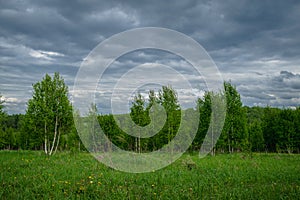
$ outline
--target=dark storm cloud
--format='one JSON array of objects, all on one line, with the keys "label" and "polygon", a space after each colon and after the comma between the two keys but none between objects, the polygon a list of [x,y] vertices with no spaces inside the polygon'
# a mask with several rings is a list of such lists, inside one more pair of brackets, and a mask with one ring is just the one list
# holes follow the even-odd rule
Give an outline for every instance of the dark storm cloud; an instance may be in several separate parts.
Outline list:
[{"label": "dark storm cloud", "polygon": [[245,80],[240,79],[237,83],[238,87],[237,88],[241,95],[244,103],[248,105],[275,106],[286,107],[293,106],[299,106],[300,102],[300,92],[299,88],[300,80],[300,74],[295,74],[291,72],[285,71],[281,71],[280,73],[262,76],[254,76],[253,78],[243,79]]},{"label": "dark storm cloud", "polygon": [[272,83],[272,85],[278,88],[278,89],[289,90],[296,90],[294,91],[300,90],[300,74],[294,74],[291,72],[285,71],[281,71],[279,76],[274,77]]},{"label": "dark storm cloud", "polygon": [[[112,35],[133,28],[151,26],[170,28],[186,34],[199,42],[207,50],[218,66],[225,80],[231,80],[237,87],[242,96],[245,105],[255,105],[295,106],[299,100],[300,86],[299,82],[300,62],[299,54],[300,50],[300,2],[291,0],[283,1],[275,0],[258,1],[242,0],[216,1],[212,0],[200,1],[193,0],[187,1],[176,0],[172,1],[98,1],[94,0],[82,1],[31,1],[0,1],[0,92],[6,99],[7,110],[12,113],[19,112],[24,112],[26,102],[31,95],[31,84],[39,80],[46,73],[52,74],[56,71],[60,72],[71,89],[80,63],[97,44]],[[162,53],[147,51],[129,55],[126,59],[118,60],[107,73],[107,87],[119,77],[118,73],[125,72],[136,64],[160,61],[164,64],[177,66],[177,70],[192,77],[192,71],[188,71],[188,65],[171,56],[166,56]]]},{"label": "dark storm cloud", "polygon": [[[15,40],[35,49],[41,49],[51,51],[58,51],[65,54],[70,53],[88,53],[97,43],[110,35],[132,27],[131,24],[136,23],[134,17],[131,18],[131,14],[127,14],[127,12],[118,7],[112,7],[102,2],[94,6],[87,6],[86,2],[78,3],[75,2],[71,4],[67,2],[61,4],[61,1],[48,3],[37,1],[33,2],[23,2],[23,5],[18,2],[13,3],[11,2],[2,6],[1,19],[3,21],[2,26],[2,34],[10,38],[13,37]],[[75,47],[76,51],[72,51]]]}]

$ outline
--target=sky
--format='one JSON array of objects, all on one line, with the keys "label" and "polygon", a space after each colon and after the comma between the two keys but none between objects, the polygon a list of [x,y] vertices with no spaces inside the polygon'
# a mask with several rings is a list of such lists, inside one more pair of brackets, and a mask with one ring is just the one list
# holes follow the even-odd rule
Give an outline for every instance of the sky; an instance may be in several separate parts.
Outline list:
[{"label": "sky", "polygon": [[[300,1],[259,0],[199,1],[190,0],[156,1],[92,1],[88,0],[70,1],[50,0],[46,1],[14,0],[8,1],[0,0],[0,93],[5,101],[5,109],[9,114],[20,113],[25,113],[27,101],[32,97],[32,85],[41,79],[47,73],[51,75],[58,70],[71,91],[73,87],[76,75],[82,63],[89,54],[99,43],[112,36],[121,32],[135,28],[152,27],[159,27],[171,29],[187,35],[202,45],[217,66],[224,80],[229,81],[236,86],[244,105],[251,106],[262,106],[293,107],[300,106],[300,11]],[[99,95],[108,95],[105,100],[98,102],[104,113],[109,101],[109,89],[116,79],[136,65],[159,63],[172,66],[179,71],[186,71],[185,75],[194,75],[188,73],[188,63],[183,59],[166,52],[151,50],[145,50],[130,53],[119,58],[105,73],[105,78],[97,89]],[[202,89],[192,90],[192,94],[203,94]],[[187,91],[177,93],[185,95]]]}]

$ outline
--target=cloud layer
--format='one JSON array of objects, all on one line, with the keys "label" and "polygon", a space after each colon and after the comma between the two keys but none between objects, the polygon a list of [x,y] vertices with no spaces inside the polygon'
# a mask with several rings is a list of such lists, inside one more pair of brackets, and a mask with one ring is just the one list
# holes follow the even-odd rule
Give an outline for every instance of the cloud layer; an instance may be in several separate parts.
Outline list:
[{"label": "cloud layer", "polygon": [[[244,105],[251,106],[260,105],[283,106],[300,106],[300,22],[300,2],[295,0],[279,1],[268,0],[264,1],[254,0],[230,0],[225,2],[212,0],[202,1],[153,1],[149,2],[129,1],[76,1],[72,2],[55,0],[51,1],[12,1],[0,1],[0,91],[6,101],[6,110],[10,113],[25,113],[26,103],[31,96],[32,84],[40,80],[47,73],[52,74],[56,71],[60,72],[71,90],[77,72],[83,60],[95,46],[105,39],[122,31],[134,28],[149,26],[170,28],[188,35],[200,43],[208,52],[219,68],[225,80],[231,80],[241,94]],[[123,72],[137,64],[161,62],[176,66],[178,71],[188,71],[188,65],[181,60],[160,52],[143,51],[132,54],[115,62],[111,69],[106,72],[107,80],[107,87]],[[106,103],[99,102],[104,108]]]}]

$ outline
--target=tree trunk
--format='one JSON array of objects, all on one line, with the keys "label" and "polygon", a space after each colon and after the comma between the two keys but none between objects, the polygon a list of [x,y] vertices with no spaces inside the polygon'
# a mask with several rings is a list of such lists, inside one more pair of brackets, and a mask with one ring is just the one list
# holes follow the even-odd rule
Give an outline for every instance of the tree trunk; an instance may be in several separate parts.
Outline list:
[{"label": "tree trunk", "polygon": [[135,138],[135,150],[137,153],[137,138]]},{"label": "tree trunk", "polygon": [[44,140],[44,148],[45,154],[48,154],[47,147],[47,137],[46,132],[47,134],[47,130],[46,121],[44,124],[44,137],[45,135]]},{"label": "tree trunk", "polygon": [[44,148],[45,154],[48,154],[47,147],[47,138],[45,133],[44,144]]},{"label": "tree trunk", "polygon": [[60,138],[60,129],[58,129],[58,137],[56,145],[55,150],[53,154],[55,154],[57,150],[59,144]]},{"label": "tree trunk", "polygon": [[55,126],[54,136],[53,140],[49,154],[50,155],[52,155],[53,149],[55,145],[55,143],[57,136],[57,132],[58,122],[58,118],[56,115]]},{"label": "tree trunk", "polygon": [[140,136],[139,134],[138,143],[139,143],[138,146],[139,150],[138,148],[140,154],[141,152],[141,145],[140,140]]},{"label": "tree trunk", "polygon": [[93,121],[92,125],[91,129],[92,127],[92,139],[93,141],[92,140],[93,148],[93,152],[97,152],[98,149],[97,146],[95,135],[95,125],[97,122],[96,123],[93,117],[92,121],[93,119],[92,123]]},{"label": "tree trunk", "polygon": [[211,149],[211,155],[214,156],[215,156],[215,152],[214,143],[214,129],[212,124],[212,132],[211,143],[211,147],[212,151]]}]

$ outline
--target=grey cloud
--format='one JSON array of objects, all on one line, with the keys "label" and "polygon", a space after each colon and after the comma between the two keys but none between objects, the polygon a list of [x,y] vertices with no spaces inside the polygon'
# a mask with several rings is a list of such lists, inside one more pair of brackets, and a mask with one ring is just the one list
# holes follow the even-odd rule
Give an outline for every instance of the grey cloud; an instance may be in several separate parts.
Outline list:
[{"label": "grey cloud", "polygon": [[[0,1],[0,93],[12,101],[7,101],[7,110],[12,113],[19,112],[24,112],[26,102],[31,95],[31,84],[40,80],[45,73],[53,74],[56,70],[60,72],[71,90],[78,69],[82,61],[97,44],[112,35],[136,27],[155,26],[173,29],[188,35],[199,42],[208,52],[217,64],[225,80],[231,80],[237,87],[242,96],[243,103],[247,105],[263,105],[286,106],[299,104],[300,80],[300,60],[299,56],[300,48],[300,2],[295,0],[281,1],[277,0],[255,1],[244,0],[240,1],[230,0],[225,2],[213,0],[199,1],[194,0],[182,1],[153,1],[149,2],[135,1],[98,1],[94,0],[69,2],[60,0],[46,1],[29,0],[25,1],[12,1]],[[188,64],[175,56],[149,50],[133,53],[117,60],[105,74],[106,88],[128,70],[138,64],[157,62],[175,67],[180,72],[189,77],[194,85],[204,85],[204,81],[198,78]],[[50,52],[57,53],[64,56],[55,56],[42,52]]]},{"label": "grey cloud", "polygon": [[291,72],[286,71],[282,71],[279,73],[265,75],[261,75],[258,77],[254,75],[253,79],[249,73],[248,77],[244,76],[240,79],[233,81],[233,83],[237,85],[237,89],[240,93],[244,104],[249,105],[279,106],[282,107],[295,106],[299,105],[300,101],[299,102],[300,96],[300,89],[295,86],[299,86],[299,74],[295,74]]},{"label": "grey cloud", "polygon": [[291,72],[285,71],[281,71],[279,76],[274,77],[272,81],[275,87],[282,88],[285,90],[294,89],[299,91],[300,89],[300,74],[295,74]]}]

